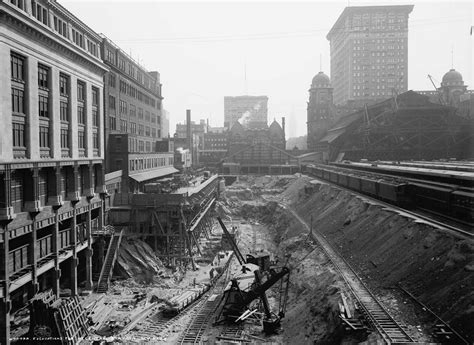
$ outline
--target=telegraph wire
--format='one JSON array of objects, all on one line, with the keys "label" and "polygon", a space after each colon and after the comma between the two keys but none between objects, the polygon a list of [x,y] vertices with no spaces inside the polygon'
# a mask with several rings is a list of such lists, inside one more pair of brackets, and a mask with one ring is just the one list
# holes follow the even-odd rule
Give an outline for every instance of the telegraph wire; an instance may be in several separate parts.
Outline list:
[{"label": "telegraph wire", "polygon": [[[281,39],[304,37],[314,37],[314,35],[323,32],[329,32],[330,29],[317,29],[289,32],[260,33],[254,34],[228,35],[195,36],[191,36],[160,38],[133,38],[121,39],[115,40],[124,43],[134,43],[138,44],[155,43],[190,43],[213,42],[238,41],[243,40]],[[471,19],[467,17],[452,17],[448,20],[443,20],[441,21],[437,18],[427,18],[409,22],[409,28],[414,27],[432,25],[436,25],[454,22],[464,19]]]}]

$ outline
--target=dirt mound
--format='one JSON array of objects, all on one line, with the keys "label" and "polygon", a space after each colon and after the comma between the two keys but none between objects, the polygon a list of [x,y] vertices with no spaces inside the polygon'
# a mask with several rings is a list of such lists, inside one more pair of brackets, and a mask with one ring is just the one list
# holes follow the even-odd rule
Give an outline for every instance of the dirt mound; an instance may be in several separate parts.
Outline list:
[{"label": "dirt mound", "polygon": [[[339,304],[343,283],[331,267],[325,255],[312,242],[307,232],[294,218],[274,202],[257,206],[244,203],[241,207],[241,216],[252,222],[264,223],[269,229],[274,241],[278,246],[273,252],[278,260],[278,265],[285,265],[291,270],[291,284],[289,292],[288,308],[282,323],[281,339],[283,344],[337,344],[341,339],[341,334],[339,314]],[[278,298],[269,291],[267,296]],[[263,235],[259,231],[259,236]]]},{"label": "dirt mound", "polygon": [[136,282],[149,284],[158,280],[160,275],[166,274],[167,271],[160,260],[149,245],[140,240],[122,240],[114,269],[115,273],[125,278],[133,278]]},{"label": "dirt mound", "polygon": [[471,240],[460,239],[443,231],[400,215],[395,212],[339,189],[322,183],[320,188],[309,197],[300,199],[294,206],[308,222],[313,215],[314,228],[325,235],[348,261],[361,273],[374,288],[394,288],[400,283],[409,291],[468,338],[474,339],[474,329],[468,325],[474,324],[474,293],[472,289],[474,285],[474,245]]}]

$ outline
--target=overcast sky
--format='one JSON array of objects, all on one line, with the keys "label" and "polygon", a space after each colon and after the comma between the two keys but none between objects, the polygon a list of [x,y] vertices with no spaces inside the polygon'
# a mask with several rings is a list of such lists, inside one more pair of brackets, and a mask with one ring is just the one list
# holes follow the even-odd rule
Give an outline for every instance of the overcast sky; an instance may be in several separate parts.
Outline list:
[{"label": "overcast sky", "polygon": [[474,7],[471,1],[373,1],[304,1],[300,2],[250,1],[189,2],[85,0],[58,0],[69,10],[98,33],[103,33],[150,71],[155,70],[160,72],[163,86],[164,106],[170,113],[170,133],[174,134],[176,122],[184,122],[186,109],[192,109],[192,120],[208,119],[213,126],[223,126],[223,96],[254,95],[265,95],[269,97],[268,120],[287,118],[287,138],[306,134],[306,104],[312,77],[321,69],[330,76],[329,44],[326,35],[345,7],[350,6],[397,4],[415,4],[414,9],[409,18],[409,65],[408,87],[414,90],[434,90],[426,74],[432,75],[438,84],[454,62],[454,68],[462,73],[465,83],[473,90],[473,39],[469,31],[473,23]]}]

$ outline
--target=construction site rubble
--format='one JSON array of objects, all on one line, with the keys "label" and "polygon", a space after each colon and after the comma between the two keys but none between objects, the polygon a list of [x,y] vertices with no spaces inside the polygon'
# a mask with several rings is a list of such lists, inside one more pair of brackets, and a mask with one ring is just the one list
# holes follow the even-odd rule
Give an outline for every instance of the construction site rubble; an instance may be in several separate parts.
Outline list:
[{"label": "construction site rubble", "polygon": [[[391,313],[407,324],[406,328],[412,338],[420,342],[435,342],[428,319],[421,315],[403,289],[442,315],[469,336],[467,325],[472,318],[472,298],[466,291],[473,285],[471,271],[473,252],[471,243],[430,228],[357,196],[301,174],[284,176],[251,176],[241,177],[223,193],[216,203],[213,216],[223,218],[243,255],[268,253],[273,266],[286,266],[291,273],[288,295],[288,306],[278,334],[263,334],[261,325],[251,316],[239,336],[223,336],[219,327],[208,327],[202,335],[210,344],[245,338],[246,343],[299,344],[356,344],[380,340],[360,316],[359,307],[341,275],[309,232],[308,228],[323,235],[351,265]],[[175,344],[193,318],[185,313],[166,326],[161,317],[166,314],[172,318],[204,295],[221,274],[227,281],[241,269],[225,250],[229,249],[218,224],[214,221],[209,232],[198,239],[200,253],[194,251],[193,266],[190,261],[186,267],[166,267],[151,246],[139,239],[124,239],[120,247],[110,288],[105,294],[93,294],[83,297],[81,302],[89,334],[111,340],[123,339],[127,343],[140,343],[145,335],[155,344]],[[275,286],[266,291],[270,307],[275,305],[278,299],[279,288]],[[309,226],[305,228],[289,209],[295,210]],[[14,321],[19,324],[24,322],[22,313]],[[245,315],[252,315],[250,308]],[[441,293],[449,299],[440,298]]]},{"label": "construction site rubble", "polygon": [[161,261],[153,251],[151,247],[146,243],[140,240],[124,240],[121,244],[116,264],[114,268],[117,274],[125,278],[133,278],[136,282],[149,284],[153,282],[158,282],[164,278],[168,278],[171,274],[170,270],[166,269],[163,265]]}]

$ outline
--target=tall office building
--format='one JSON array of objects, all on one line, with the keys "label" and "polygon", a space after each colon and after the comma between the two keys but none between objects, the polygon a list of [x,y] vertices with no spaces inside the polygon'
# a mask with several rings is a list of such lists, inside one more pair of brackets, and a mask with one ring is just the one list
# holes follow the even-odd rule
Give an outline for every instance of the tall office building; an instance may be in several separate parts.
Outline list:
[{"label": "tall office building", "polygon": [[334,104],[339,105],[354,101],[357,105],[389,97],[396,93],[407,92],[408,84],[408,17],[413,9],[414,5],[395,5],[393,6],[374,6],[346,7],[327,35],[330,44],[332,85],[334,89]]},{"label": "tall office building", "polygon": [[224,127],[230,130],[237,121],[245,128],[259,129],[268,127],[268,106],[267,108],[268,100],[268,96],[235,96],[237,97],[226,96],[224,99]]},{"label": "tall office building", "polygon": [[93,232],[102,230],[104,219],[104,164],[103,77],[107,69],[100,56],[101,37],[54,0],[12,0],[0,2],[0,134],[0,344],[10,344],[10,315],[22,307],[37,293],[51,288],[58,297],[61,289],[68,289],[72,295],[78,295],[80,283],[84,282],[87,289],[92,289]]}]

